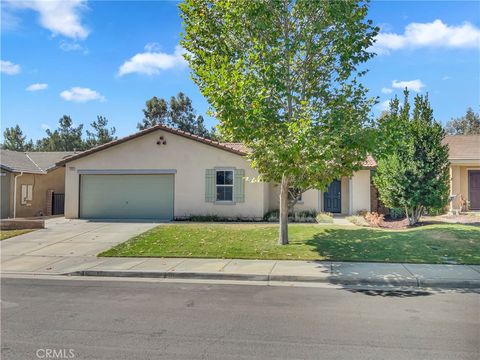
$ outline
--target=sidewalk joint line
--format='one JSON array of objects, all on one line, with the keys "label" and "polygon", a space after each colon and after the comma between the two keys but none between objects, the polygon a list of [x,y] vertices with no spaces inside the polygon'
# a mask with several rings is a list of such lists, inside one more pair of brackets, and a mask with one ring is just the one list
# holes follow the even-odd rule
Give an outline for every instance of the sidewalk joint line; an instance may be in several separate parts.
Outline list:
[{"label": "sidewalk joint line", "polygon": [[414,280],[415,278],[416,286],[419,287],[420,287],[420,282],[419,278],[412,273],[406,266],[406,264],[402,263],[401,265],[413,278]]},{"label": "sidewalk joint line", "polygon": [[233,259],[229,259],[225,265],[220,268],[218,272],[223,272],[226,266],[227,266],[233,261],[235,260]]},{"label": "sidewalk joint line", "polygon": [[168,272],[172,270],[178,266],[184,263],[187,259],[188,258],[183,258],[180,262],[167,269],[165,272]]},{"label": "sidewalk joint line", "polygon": [[277,259],[274,263],[274,264],[267,275],[267,281],[271,281],[271,275],[273,271],[277,265],[279,261]]}]

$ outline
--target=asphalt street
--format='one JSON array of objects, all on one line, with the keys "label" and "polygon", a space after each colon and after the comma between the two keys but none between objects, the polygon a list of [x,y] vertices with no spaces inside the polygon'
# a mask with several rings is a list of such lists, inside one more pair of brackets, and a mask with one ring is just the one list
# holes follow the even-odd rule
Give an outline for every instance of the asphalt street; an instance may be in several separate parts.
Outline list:
[{"label": "asphalt street", "polygon": [[159,281],[59,280],[3,278],[1,289],[1,333],[2,359],[173,359],[444,359],[480,359],[480,295],[471,291],[455,292],[361,290],[328,286],[318,287],[307,287],[194,283],[171,283]]}]

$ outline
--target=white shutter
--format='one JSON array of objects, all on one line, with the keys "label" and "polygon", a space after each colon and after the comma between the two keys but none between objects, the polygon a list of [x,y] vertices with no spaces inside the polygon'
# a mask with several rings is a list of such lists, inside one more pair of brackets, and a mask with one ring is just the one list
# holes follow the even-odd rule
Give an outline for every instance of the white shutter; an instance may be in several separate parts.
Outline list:
[{"label": "white shutter", "polygon": [[27,185],[21,185],[21,204],[26,204],[27,192]]},{"label": "white shutter", "polygon": [[32,201],[33,199],[33,185],[27,185],[27,201]]}]

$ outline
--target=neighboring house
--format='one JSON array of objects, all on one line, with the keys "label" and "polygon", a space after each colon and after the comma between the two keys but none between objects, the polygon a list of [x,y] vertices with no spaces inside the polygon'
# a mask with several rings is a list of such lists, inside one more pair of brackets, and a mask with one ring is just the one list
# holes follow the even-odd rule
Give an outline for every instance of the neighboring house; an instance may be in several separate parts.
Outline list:
[{"label": "neighboring house", "polygon": [[480,135],[458,135],[454,136],[447,136],[444,141],[449,147],[450,173],[451,180],[450,187],[450,193],[454,199],[450,204],[450,211],[461,210],[480,210]]},{"label": "neighboring house", "polygon": [[[245,156],[247,152],[241,144],[219,143],[181,131],[159,125],[74,155],[58,162],[57,166],[65,166],[65,217],[70,218],[128,218],[179,219],[195,215],[216,215],[220,217],[251,219],[262,219],[265,213],[273,209],[278,209],[279,199],[279,185],[253,181],[260,174],[251,168]],[[370,173],[376,164],[372,158],[368,158],[363,169],[357,172],[350,178],[343,178],[333,182],[325,193],[317,190],[305,191],[295,210],[311,209],[346,214],[354,213],[360,210],[370,210]]]},{"label": "neighboring house", "polygon": [[[15,217],[35,217],[63,213],[63,200],[65,176],[65,169],[56,165],[56,163],[66,157],[75,154],[72,152],[20,152],[5,150],[0,150],[0,171],[1,175],[0,179],[1,189],[1,218]],[[14,200],[16,197],[16,205]]]}]

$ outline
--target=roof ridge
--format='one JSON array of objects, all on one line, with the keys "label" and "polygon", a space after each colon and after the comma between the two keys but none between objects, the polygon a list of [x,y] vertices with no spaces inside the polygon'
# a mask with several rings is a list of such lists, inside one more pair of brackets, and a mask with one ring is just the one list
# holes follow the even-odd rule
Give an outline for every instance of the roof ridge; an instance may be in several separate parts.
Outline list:
[{"label": "roof ridge", "polygon": [[40,171],[45,172],[41,167],[40,169],[40,166],[29,156],[27,152],[24,152],[25,156],[37,167]]}]

